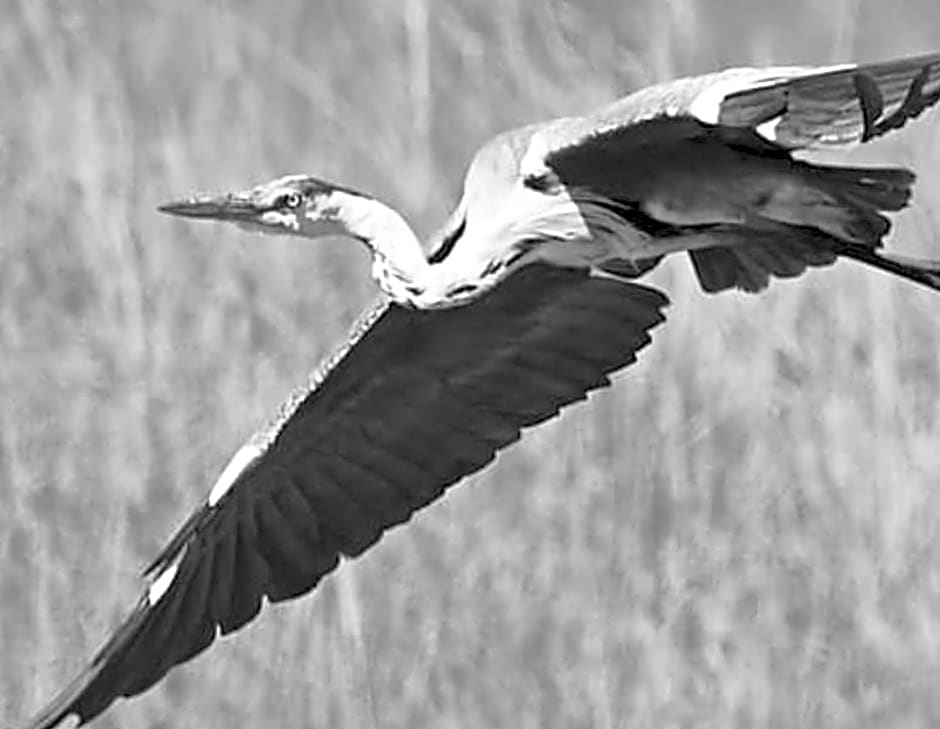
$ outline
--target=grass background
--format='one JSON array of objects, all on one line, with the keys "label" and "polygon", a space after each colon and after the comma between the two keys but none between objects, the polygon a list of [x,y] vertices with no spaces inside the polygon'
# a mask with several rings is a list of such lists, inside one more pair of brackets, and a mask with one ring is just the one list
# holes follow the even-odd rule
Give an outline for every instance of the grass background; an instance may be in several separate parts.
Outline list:
[{"label": "grass background", "polygon": [[[879,59],[940,48],[940,9],[934,0],[746,1],[664,0],[602,1],[243,2],[0,0],[0,548],[0,724],[30,714],[85,662],[137,595],[139,570],[204,494],[230,455],[310,367],[341,341],[350,322],[375,296],[364,252],[353,244],[255,237],[218,226],[188,224],[155,214],[154,205],[192,191],[237,189],[291,171],[309,172],[370,191],[397,206],[425,233],[437,226],[457,198],[465,162],[486,137],[513,124],[587,110],[646,83],[727,65]],[[669,318],[639,362],[610,389],[546,426],[302,600],[274,608],[139,699],[119,702],[96,726],[147,727],[926,727],[940,724],[940,299],[847,263],[773,287],[761,297],[700,294],[686,261],[677,259],[650,277],[674,299]],[[892,246],[937,257],[940,234],[940,115],[934,114],[852,158],[914,165],[922,173],[914,208],[900,216]]]}]

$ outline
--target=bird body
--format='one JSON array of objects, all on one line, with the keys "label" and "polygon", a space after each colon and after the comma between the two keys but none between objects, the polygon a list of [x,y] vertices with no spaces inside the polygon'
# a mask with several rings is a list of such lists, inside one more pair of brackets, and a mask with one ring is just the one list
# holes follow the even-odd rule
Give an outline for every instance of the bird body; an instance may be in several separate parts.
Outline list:
[{"label": "bird body", "polygon": [[662,293],[633,281],[671,253],[688,252],[703,289],[759,291],[774,277],[792,277],[845,256],[940,291],[940,264],[885,253],[880,248],[890,226],[887,215],[908,204],[915,175],[906,169],[824,166],[794,158],[795,151],[864,142],[898,128],[940,99],[940,54],[856,67],[737,69],[647,88],[588,115],[535,124],[499,135],[482,147],[469,165],[461,201],[427,250],[401,215],[373,197],[306,175],[291,175],[236,194],[188,198],[161,207],[170,214],[230,222],[249,230],[306,237],[347,236],[367,245],[373,256],[372,276],[389,298],[364,315],[343,347],[288,399],[277,418],[237,451],[205,499],[146,570],[147,588],[122,624],[80,675],[26,726],[47,729],[72,713],[87,722],[119,698],[144,691],[172,669],[254,618],[263,602],[290,599],[310,590],[345,557],[356,556],[465,476],[480,469],[524,431],[609,383],[609,376],[636,360],[669,303]]}]

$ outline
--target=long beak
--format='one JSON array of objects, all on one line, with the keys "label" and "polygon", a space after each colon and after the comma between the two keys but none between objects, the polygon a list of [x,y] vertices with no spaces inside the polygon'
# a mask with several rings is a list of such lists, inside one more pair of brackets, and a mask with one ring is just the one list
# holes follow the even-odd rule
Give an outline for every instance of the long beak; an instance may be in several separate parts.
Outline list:
[{"label": "long beak", "polygon": [[158,211],[169,214],[185,217],[223,221],[243,222],[256,220],[264,211],[262,207],[244,195],[231,194],[222,196],[198,196],[187,199],[165,203],[157,207]]}]

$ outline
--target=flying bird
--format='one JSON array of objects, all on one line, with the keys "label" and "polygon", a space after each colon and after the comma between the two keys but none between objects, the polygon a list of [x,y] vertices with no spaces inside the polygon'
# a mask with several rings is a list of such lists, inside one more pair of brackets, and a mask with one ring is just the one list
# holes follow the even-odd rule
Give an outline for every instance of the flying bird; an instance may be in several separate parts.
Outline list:
[{"label": "flying bird", "polygon": [[891,225],[886,215],[908,205],[915,176],[909,169],[818,165],[795,157],[796,152],[863,143],[898,129],[940,100],[940,52],[918,57],[859,66],[740,68],[648,87],[587,115],[533,124],[501,134],[482,146],[470,164],[461,200],[441,231],[424,245],[396,211],[369,195],[305,175],[290,175],[239,193],[183,199],[158,208],[172,215],[233,223],[247,230],[304,237],[346,236],[369,247],[373,276],[386,297],[359,320],[346,344],[288,399],[277,418],[238,449],[203,501],[144,572],[146,583],[140,600],[82,672],[25,726],[46,729],[72,714],[87,723],[122,696],[134,696],[257,615],[264,600],[277,602],[305,594],[336,568],[341,557],[355,557],[521,436],[521,430],[557,415],[560,409],[609,384],[609,376],[634,361],[664,317],[667,297],[635,281],[668,254],[687,252],[704,291],[762,291],[773,277],[792,277],[845,257],[940,291],[940,263],[890,254],[881,247]]}]

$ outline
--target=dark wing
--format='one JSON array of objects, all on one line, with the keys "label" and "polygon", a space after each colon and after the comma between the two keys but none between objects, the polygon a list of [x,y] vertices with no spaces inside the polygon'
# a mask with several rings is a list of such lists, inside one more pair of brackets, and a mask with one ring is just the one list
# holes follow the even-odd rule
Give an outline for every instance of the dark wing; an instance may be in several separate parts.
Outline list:
[{"label": "dark wing", "polygon": [[280,601],[306,593],[337,566],[340,556],[354,557],[376,542],[389,527],[407,521],[413,512],[439,497],[447,487],[487,464],[497,452],[519,438],[521,429],[554,417],[564,405],[583,399],[588,391],[608,385],[607,375],[634,361],[637,352],[650,342],[649,331],[662,321],[667,298],[655,290],[620,281],[537,265],[520,271],[483,299],[461,308],[431,312],[381,306],[354,333],[353,340],[299,398],[291,399],[279,421],[239,451],[203,506],[190,517],[149,570],[150,588],[82,674],[28,725],[34,729],[51,727],[71,713],[85,722],[102,712],[119,696],[131,696],[147,689],[171,669],[207,648],[218,634],[236,630],[257,615],[263,600]]},{"label": "dark wing", "polygon": [[883,213],[899,210],[908,202],[914,177],[909,170],[826,167],[793,160],[791,151],[864,142],[898,128],[940,100],[940,53],[868,65],[807,68],[736,69],[667,83],[641,90],[589,116],[560,120],[527,131],[533,138],[520,164],[524,180],[535,189],[550,190],[553,183],[562,185],[583,208],[589,227],[591,206],[601,204],[644,237],[655,252],[659,240],[666,253],[683,247],[675,242],[684,237],[703,288],[712,292],[735,286],[752,292],[766,286],[771,276],[797,276],[809,266],[827,265],[843,254],[937,288],[936,264],[928,261],[912,269],[889,255],[871,254],[890,227]]}]

